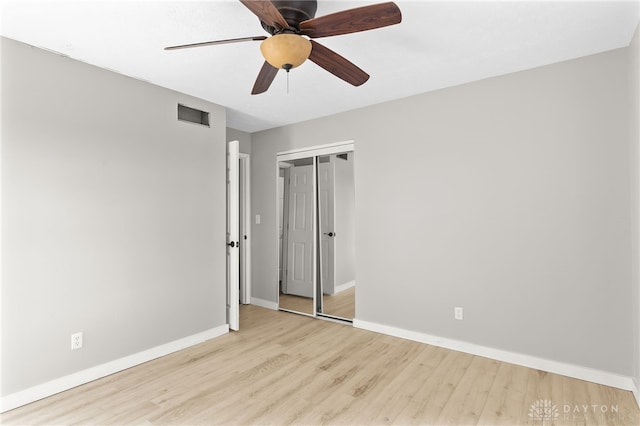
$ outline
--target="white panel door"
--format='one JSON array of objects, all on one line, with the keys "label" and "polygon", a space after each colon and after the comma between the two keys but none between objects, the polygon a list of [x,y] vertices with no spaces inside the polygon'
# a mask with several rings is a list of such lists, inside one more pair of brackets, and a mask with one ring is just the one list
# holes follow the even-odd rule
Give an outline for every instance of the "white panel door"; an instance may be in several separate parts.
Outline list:
[{"label": "white panel door", "polygon": [[239,244],[240,240],[239,235],[239,174],[238,170],[239,160],[239,145],[238,141],[233,141],[228,143],[227,163],[227,304],[227,321],[231,330],[239,330]]},{"label": "white panel door", "polygon": [[286,293],[306,297],[313,297],[313,255],[314,235],[313,210],[314,206],[313,165],[294,167],[290,169],[289,192],[289,220],[287,262],[288,268],[286,276]]},{"label": "white panel door", "polygon": [[319,218],[321,242],[321,253],[320,264],[322,293],[331,295],[335,294],[335,204],[334,200],[335,186],[335,164],[333,161],[319,164],[318,169],[319,210],[320,214]]}]

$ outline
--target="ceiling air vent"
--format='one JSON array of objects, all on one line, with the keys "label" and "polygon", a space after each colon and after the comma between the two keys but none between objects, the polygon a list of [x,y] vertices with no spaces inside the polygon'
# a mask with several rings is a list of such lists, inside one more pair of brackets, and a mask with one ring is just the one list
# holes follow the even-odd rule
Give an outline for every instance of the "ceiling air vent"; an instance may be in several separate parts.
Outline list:
[{"label": "ceiling air vent", "polygon": [[178,120],[197,124],[209,127],[210,125],[209,116],[209,112],[203,111],[178,104]]}]

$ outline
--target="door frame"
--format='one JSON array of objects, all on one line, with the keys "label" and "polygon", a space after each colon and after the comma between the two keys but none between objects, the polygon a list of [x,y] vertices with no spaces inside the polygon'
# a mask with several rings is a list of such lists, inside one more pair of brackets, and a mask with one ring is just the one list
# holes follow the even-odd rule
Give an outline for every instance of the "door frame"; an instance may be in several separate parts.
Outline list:
[{"label": "door frame", "polygon": [[[317,192],[316,171],[316,164],[315,157],[319,156],[343,153],[344,152],[355,152],[355,141],[349,140],[340,142],[319,145],[280,152],[276,153],[275,170],[275,182],[276,186],[275,197],[275,204],[276,208],[275,215],[275,253],[278,253],[279,225],[278,209],[279,197],[277,190],[280,166],[281,162],[313,157],[313,179],[314,191]],[[317,274],[318,270],[317,253],[312,256],[313,291],[314,299],[312,315],[301,313],[300,314],[309,316],[318,317],[316,296],[318,292]],[[277,273],[274,283],[276,291],[277,309],[281,310],[279,303],[279,283]],[[314,251],[317,246],[317,221],[314,220],[313,230],[314,238]],[[317,194],[315,195],[313,208],[316,211]],[[276,256],[276,266],[279,258]]]},{"label": "door frame", "polygon": [[355,151],[355,142],[352,140],[345,141],[315,146],[280,152],[276,153],[276,169],[278,162],[283,161],[294,160],[318,156],[337,154],[349,151]]},{"label": "door frame", "polygon": [[251,290],[252,286],[251,277],[251,207],[250,154],[239,153],[239,164],[240,186],[239,190],[240,210],[239,214],[241,235],[240,236],[240,304],[251,304]]},{"label": "door frame", "polygon": [[[286,284],[288,269],[285,260],[288,255],[288,226],[289,204],[289,189],[288,185],[290,170],[293,165],[285,162],[279,162],[278,179],[278,190],[279,192],[280,178],[280,170],[284,170],[283,183],[283,192],[282,203],[280,203],[279,194],[278,195],[278,208],[282,207],[282,212],[277,212],[278,227],[283,226],[281,238],[278,228],[278,240],[282,239],[278,248],[278,264],[279,272],[278,277],[279,285],[286,289]],[[278,304],[279,302],[279,296],[281,288],[279,286],[278,291]],[[282,220],[280,220],[280,213],[282,216]]]}]

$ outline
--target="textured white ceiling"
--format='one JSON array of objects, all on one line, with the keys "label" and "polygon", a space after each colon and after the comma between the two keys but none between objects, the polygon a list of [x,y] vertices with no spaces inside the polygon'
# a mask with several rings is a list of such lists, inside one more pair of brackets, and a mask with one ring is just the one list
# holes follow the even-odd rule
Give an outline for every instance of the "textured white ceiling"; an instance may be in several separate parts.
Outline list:
[{"label": "textured white ceiling", "polygon": [[[82,61],[214,102],[228,108],[228,127],[253,132],[455,85],[627,46],[639,21],[640,1],[571,1],[565,2],[517,1],[396,1],[403,14],[403,23],[392,27],[317,40],[349,59],[372,76],[362,87],[352,87],[308,61],[289,75],[289,94],[286,90],[286,75],[282,70],[266,94],[251,96],[250,91],[263,61],[258,41],[165,52],[164,46],[220,39],[265,35],[256,17],[238,1],[57,1],[1,0],[1,35],[33,45],[49,49]],[[381,1],[319,1],[317,16]]]}]

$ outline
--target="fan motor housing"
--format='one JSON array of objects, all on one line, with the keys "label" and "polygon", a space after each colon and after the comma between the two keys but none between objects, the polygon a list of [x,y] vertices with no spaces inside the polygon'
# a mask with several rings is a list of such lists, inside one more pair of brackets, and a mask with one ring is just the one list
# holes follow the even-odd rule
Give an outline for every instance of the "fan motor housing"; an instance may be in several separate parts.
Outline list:
[{"label": "fan motor housing", "polygon": [[[290,26],[298,33],[300,32],[300,22],[306,21],[314,18],[317,10],[317,0],[301,0],[297,1],[285,0],[272,0],[272,2]],[[282,30],[269,25],[262,21],[261,20],[261,25],[268,33],[272,35],[276,34]]]}]

